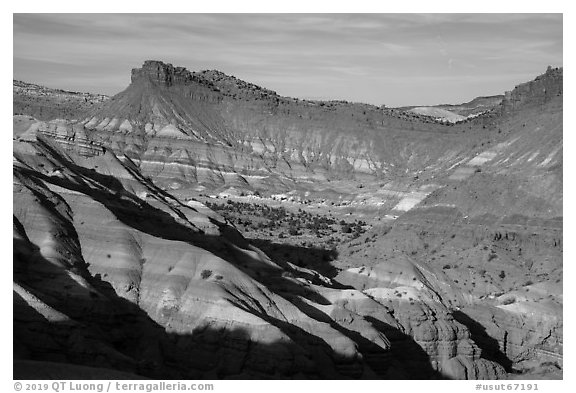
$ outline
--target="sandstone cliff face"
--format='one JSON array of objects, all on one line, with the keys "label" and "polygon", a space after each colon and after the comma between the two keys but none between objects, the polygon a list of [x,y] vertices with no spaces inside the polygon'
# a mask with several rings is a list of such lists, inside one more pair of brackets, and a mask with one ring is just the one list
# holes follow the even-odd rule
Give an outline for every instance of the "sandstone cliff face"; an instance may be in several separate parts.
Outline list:
[{"label": "sandstone cliff face", "polygon": [[506,93],[501,105],[503,114],[513,112],[524,107],[540,105],[549,101],[556,97],[561,97],[563,93],[563,68],[556,68],[548,67],[546,73],[529,82],[518,85],[515,89]]}]

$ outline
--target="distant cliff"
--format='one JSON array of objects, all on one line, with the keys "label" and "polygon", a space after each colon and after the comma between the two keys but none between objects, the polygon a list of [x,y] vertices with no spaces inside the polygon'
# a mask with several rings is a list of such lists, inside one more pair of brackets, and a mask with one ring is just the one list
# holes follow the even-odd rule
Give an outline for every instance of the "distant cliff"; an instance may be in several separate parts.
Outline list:
[{"label": "distant cliff", "polygon": [[[498,105],[501,96],[478,98],[453,110],[472,111],[477,118],[454,124],[442,124],[430,117],[401,110],[343,101],[309,101],[280,96],[275,92],[214,70],[195,72],[158,61],[150,60],[131,71],[131,84],[122,92],[109,99],[99,96],[69,93],[50,107],[52,115],[56,107],[64,105],[57,117],[75,118],[84,125],[90,138],[119,154],[128,156],[135,161],[146,175],[154,177],[159,184],[178,188],[199,185],[210,188],[240,184],[259,190],[269,189],[270,183],[279,187],[291,179],[306,179],[310,180],[399,178],[407,176],[432,177],[440,176],[455,165],[480,153],[483,144],[493,139],[501,113],[492,109]],[[508,113],[522,106],[546,101],[561,92],[563,70],[551,69],[534,81],[519,86],[504,99],[501,112]],[[14,100],[16,109],[31,96],[15,85]],[[38,104],[24,113],[45,118],[42,105]],[[253,176],[267,178],[267,182],[257,182]],[[479,114],[480,106],[490,113]]]},{"label": "distant cliff", "polygon": [[556,68],[548,67],[546,73],[537,77],[535,80],[518,85],[511,91],[506,92],[502,104],[502,113],[508,113],[513,112],[522,107],[541,105],[555,97],[561,96],[563,92],[563,68]]},{"label": "distant cliff", "polygon": [[104,95],[66,91],[58,89],[53,89],[25,82],[13,80],[13,115],[24,114],[33,116],[38,119],[43,120],[49,120],[57,118],[67,119],[76,118],[81,118],[87,115],[109,98]]}]

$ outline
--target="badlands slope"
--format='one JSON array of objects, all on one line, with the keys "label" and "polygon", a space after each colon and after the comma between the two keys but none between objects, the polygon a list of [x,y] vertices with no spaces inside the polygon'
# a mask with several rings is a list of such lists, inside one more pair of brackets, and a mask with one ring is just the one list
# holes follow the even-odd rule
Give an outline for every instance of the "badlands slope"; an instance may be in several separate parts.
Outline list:
[{"label": "badlands slope", "polygon": [[[54,115],[61,120],[40,121],[34,108],[14,117],[14,283],[15,365],[23,376],[34,362],[50,365],[53,374],[70,375],[70,369],[102,375],[117,370],[127,377],[176,378],[427,378],[494,379],[540,372],[551,378],[562,374],[562,70],[553,70],[505,95],[502,105],[475,119],[449,126],[401,111],[343,102],[314,102],[291,99],[215,71],[193,72],[152,60],[132,72],[132,83],[125,91],[96,105],[94,111]],[[290,245],[313,257],[315,245],[302,243],[299,235],[281,240],[266,232],[268,255],[249,243],[233,224],[206,207],[207,192],[247,201],[366,218],[368,232],[340,244],[330,267],[319,269],[318,261],[297,262],[275,251]]]},{"label": "badlands slope", "polygon": [[[276,263],[250,244],[231,226],[199,202],[184,204],[143,178],[130,158],[118,159],[111,151],[93,144],[89,152],[79,134],[69,135],[67,143],[59,144],[33,124],[14,135],[14,280],[15,368],[33,361],[58,363],[66,373],[70,364],[98,368],[103,376],[106,368],[148,377],[177,378],[494,378],[504,374],[501,366],[482,359],[466,328],[454,320],[442,305],[435,305],[431,315],[442,315],[443,335],[438,339],[434,322],[430,327],[430,341],[441,349],[430,365],[427,354],[419,348],[389,308],[354,288],[346,289],[316,272],[287,263]],[[392,344],[421,354],[416,358],[393,356]],[[15,118],[16,126],[21,125],[20,116]]]},{"label": "badlands slope", "polygon": [[423,296],[419,281],[428,282],[436,295],[453,310],[453,316],[469,328],[476,343],[482,348],[486,358],[497,361],[511,371],[522,370],[533,376],[543,373],[551,378],[561,376],[563,331],[562,314],[562,117],[561,70],[549,70],[546,74],[531,82],[519,86],[506,96],[493,143],[485,150],[447,173],[442,186],[431,193],[418,205],[398,218],[393,225],[379,226],[340,248],[341,271],[339,281],[375,294],[382,299],[412,299],[416,306]]}]

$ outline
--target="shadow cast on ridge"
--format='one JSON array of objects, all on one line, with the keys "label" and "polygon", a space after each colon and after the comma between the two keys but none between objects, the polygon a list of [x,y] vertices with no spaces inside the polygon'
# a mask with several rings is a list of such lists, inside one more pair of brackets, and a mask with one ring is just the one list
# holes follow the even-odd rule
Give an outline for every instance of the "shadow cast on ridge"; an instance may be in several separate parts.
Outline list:
[{"label": "shadow cast on ridge", "polygon": [[[190,334],[172,334],[152,319],[137,305],[117,295],[111,284],[91,275],[81,268],[78,273],[91,285],[85,288],[67,274],[67,270],[45,259],[34,245],[24,240],[14,238],[14,281],[29,294],[45,303],[49,308],[43,308],[43,313],[54,311],[70,319],[55,320],[43,315],[18,293],[14,292],[14,375],[21,379],[36,379],[48,376],[40,371],[31,373],[26,361],[51,363],[50,378],[61,379],[64,375],[68,379],[118,379],[142,376],[155,379],[207,379],[230,378],[234,379],[351,378],[338,372],[333,360],[338,356],[320,339],[288,323],[264,315],[268,322],[286,332],[292,340],[267,343],[252,342],[249,331],[241,328],[222,330],[206,326]],[[87,366],[90,370],[85,369],[75,378],[73,374],[76,366]],[[307,367],[300,367],[301,360],[307,360]],[[118,376],[118,371],[126,374]]]},{"label": "shadow cast on ridge", "polygon": [[[329,278],[333,279],[340,271],[330,263],[338,258],[338,252],[334,249],[328,249],[317,247],[307,247],[290,244],[273,242],[267,239],[249,238],[250,243],[262,250],[273,260],[279,263],[286,260],[300,267],[312,269]],[[351,288],[337,283],[340,289]]]},{"label": "shadow cast on ridge", "polygon": [[[218,341],[204,342],[201,337],[222,335],[222,330],[209,334],[209,328],[201,335],[180,335],[169,333],[136,305],[117,295],[111,284],[91,275],[85,266],[77,266],[79,273],[97,291],[89,291],[66,274],[66,270],[43,258],[37,250],[32,250],[33,269],[15,269],[14,279],[49,306],[67,315],[78,323],[71,326],[57,322],[42,321],[41,328],[27,329],[26,321],[15,321],[15,337],[20,343],[29,342],[31,360],[53,361],[116,369],[149,377],[170,378],[270,377],[277,378],[301,377],[324,378],[357,378],[363,374],[358,369],[338,370],[335,360],[340,358],[324,340],[288,322],[275,319],[257,310],[246,309],[282,331],[291,338],[290,342],[250,345],[244,339],[249,333],[232,335],[229,347],[224,347],[222,355],[215,354],[219,350]],[[17,168],[22,174],[38,182],[45,181],[86,195],[101,203],[126,225],[155,237],[181,241],[204,248],[242,270],[277,294],[291,302],[298,295],[325,306],[331,302],[298,281],[300,272],[292,269],[287,277],[283,269],[265,269],[265,264],[240,249],[254,251],[238,232],[230,228],[226,237],[211,236],[197,232],[179,222],[169,214],[142,201],[124,189],[118,179],[82,169],[77,182],[62,178],[43,175],[29,169]],[[293,359],[275,362],[273,353],[286,353],[287,347],[289,355],[299,351],[312,363],[304,372],[292,365]],[[339,326],[336,330],[353,339],[360,339],[361,345],[371,351],[371,343],[357,334]],[[34,247],[31,243],[14,238],[15,250]],[[255,364],[255,371],[241,362],[235,365],[227,364],[233,359],[251,359],[249,365]],[[94,359],[82,352],[93,347],[101,354]],[[50,342],[52,346],[34,351],[34,343]],[[306,310],[300,310],[314,319],[326,317]],[[54,279],[52,289],[46,286],[45,276]],[[14,263],[19,265],[24,256],[15,253]],[[257,355],[260,351],[269,364],[262,364]],[[63,287],[66,294],[63,299],[60,291]],[[239,345],[245,350],[234,350]],[[68,341],[74,336],[74,344]],[[111,193],[110,188],[118,192]]]},{"label": "shadow cast on ridge", "polygon": [[366,320],[372,324],[376,329],[384,333],[391,343],[391,351],[394,362],[400,366],[399,369],[406,374],[398,379],[409,379],[416,380],[431,379],[435,380],[442,379],[450,379],[431,367],[430,357],[418,343],[410,336],[396,328],[371,316],[365,316]]},{"label": "shadow cast on ridge", "polygon": [[455,320],[468,328],[471,334],[471,338],[481,350],[481,357],[491,361],[493,361],[503,366],[506,372],[513,372],[512,366],[513,362],[502,352],[498,341],[486,333],[486,328],[462,311],[457,310],[453,310],[452,314]]}]

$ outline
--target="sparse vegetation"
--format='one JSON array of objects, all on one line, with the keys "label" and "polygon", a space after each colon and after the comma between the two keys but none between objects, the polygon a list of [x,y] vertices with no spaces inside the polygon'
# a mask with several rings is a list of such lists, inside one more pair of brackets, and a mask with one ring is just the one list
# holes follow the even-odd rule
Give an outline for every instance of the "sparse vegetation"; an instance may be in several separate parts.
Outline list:
[{"label": "sparse vegetation", "polygon": [[280,231],[279,239],[287,238],[286,232],[290,237],[306,235],[326,240],[331,243],[337,241],[330,236],[339,233],[355,238],[366,232],[364,227],[368,224],[362,220],[346,221],[341,219],[338,223],[332,216],[314,214],[301,209],[296,212],[292,212],[283,207],[272,207],[264,204],[248,203],[228,199],[225,203],[218,203],[209,201],[205,202],[206,206],[222,215],[229,221],[238,226],[245,231]]},{"label": "sparse vegetation", "polygon": [[[87,135],[106,142],[111,152],[125,156],[109,166],[110,153],[79,161],[74,168],[53,169],[50,144],[44,146],[45,155],[16,157],[47,166],[39,175],[19,164],[14,168],[23,181],[14,185],[14,195],[26,190],[25,198],[15,198],[15,222],[33,234],[43,230],[44,222],[28,219],[41,207],[68,226],[53,237],[65,264],[54,274],[92,262],[90,256],[98,255],[102,264],[89,270],[111,269],[101,284],[122,284],[124,273],[115,268],[137,260],[159,277],[148,284],[162,299],[159,318],[141,331],[164,333],[155,323],[179,323],[199,314],[188,307],[210,307],[217,295],[231,301],[219,302],[222,320],[253,315],[276,329],[266,336],[273,351],[316,342],[315,332],[330,327],[341,339],[362,340],[364,325],[403,343],[406,356],[397,356],[398,346],[393,345],[395,375],[413,370],[402,362],[414,360],[416,371],[424,370],[425,360],[444,358],[448,351],[457,357],[475,341],[490,358],[496,358],[499,339],[505,338],[504,356],[533,356],[516,330],[524,329],[530,317],[504,319],[508,310],[496,310],[501,327],[490,322],[492,306],[543,301],[538,306],[561,310],[561,286],[552,283],[561,281],[561,211],[546,202],[525,197],[531,179],[541,179],[538,196],[561,189],[547,180],[561,171],[561,150],[541,165],[555,142],[561,149],[561,126],[534,159],[529,159],[527,141],[535,124],[529,116],[471,120],[464,124],[428,125],[436,120],[398,110],[325,101],[290,99],[215,71],[193,73],[183,89],[193,96],[172,103],[188,124],[170,116],[170,99],[178,97],[179,89],[160,89],[167,105],[158,100],[159,111],[184,134],[202,136],[191,143],[145,134],[143,128],[150,105],[127,105],[138,84],[126,93],[126,115],[120,110],[115,119],[127,119],[132,135],[124,144],[108,138],[109,131],[116,135],[116,120]],[[143,335],[168,345],[158,358],[151,354],[150,365],[182,366],[197,372],[185,361],[204,337],[215,350],[214,364],[222,364],[217,343],[227,331],[214,330],[189,338]],[[90,318],[98,332],[112,326],[115,333],[110,341],[95,344],[132,356],[115,325],[126,320],[129,335],[135,321],[146,323],[150,319],[128,301],[108,303],[125,306],[119,318]],[[62,281],[63,291],[50,291],[48,300],[63,310],[75,299],[57,300],[58,295],[75,295],[75,280],[40,280],[35,269],[22,269],[24,255],[14,252],[15,278],[32,287]],[[523,121],[528,123],[519,143],[505,147],[511,158],[520,157],[518,165],[495,159],[482,166],[484,174],[470,160],[486,151],[488,145],[507,141]],[[442,345],[415,345],[414,357],[410,352],[416,319],[426,320],[418,326]],[[160,164],[197,166],[199,176],[193,179],[193,169],[162,171],[163,166],[142,165],[151,176],[137,173],[144,156]],[[240,349],[259,344],[248,323],[232,337]],[[547,341],[551,349],[562,340],[547,322],[536,343]],[[127,261],[123,233],[129,231],[137,252]],[[99,223],[122,232],[102,230],[102,236],[82,240]],[[202,291],[168,292],[178,284],[205,286]],[[82,193],[82,199],[68,193],[63,204],[53,195],[63,188]],[[454,319],[463,318],[462,324],[452,329],[444,300],[451,304]],[[139,280],[131,280],[128,294],[140,301]],[[352,368],[363,364],[364,345],[361,340]],[[365,321],[356,321],[354,334],[348,334],[349,322],[356,315],[365,315]],[[366,163],[377,179],[355,175]],[[198,192],[208,208],[221,214],[226,222],[194,201]],[[322,350],[322,359],[311,352],[310,362],[325,362],[332,354]],[[544,140],[552,123],[542,122],[538,140]],[[130,173],[129,182],[116,178],[123,164]],[[197,148],[206,136],[210,146],[226,145],[225,149]],[[285,366],[271,362],[268,368],[278,377]],[[422,318],[406,305],[422,302]],[[98,286],[103,297],[116,297],[113,290]],[[96,220],[78,221],[94,212],[106,220]],[[84,161],[100,163],[102,169],[82,167]],[[190,284],[181,273],[186,270],[196,275]],[[226,117],[219,116],[220,98],[226,106]],[[481,363],[477,370],[504,371]],[[490,308],[474,311],[467,304],[482,306],[484,301]],[[427,143],[412,142],[412,130]],[[495,140],[497,126],[506,127],[503,135]],[[98,202],[93,209],[83,204],[91,198]],[[388,313],[399,323],[387,327]],[[339,337],[334,336],[335,353],[340,353]],[[216,368],[210,372],[218,377],[229,377]],[[290,367],[290,375],[303,375],[297,367]],[[51,183],[48,188],[32,187],[37,182]],[[22,144],[28,152],[35,144],[24,140]],[[525,166],[530,168],[530,178],[521,176]],[[287,333],[295,342],[281,343]],[[339,114],[323,126],[332,111]],[[92,283],[100,285],[101,275],[96,274]],[[71,149],[74,140],[67,139],[63,145]],[[386,310],[379,308],[384,301],[392,302]],[[136,340],[128,348],[146,346]],[[14,242],[29,251],[28,242]],[[365,358],[370,367],[379,359]],[[90,306],[80,297],[78,307]],[[463,346],[452,340],[470,340]],[[197,111],[186,113],[193,103]],[[461,169],[466,179],[457,180]],[[359,218],[375,223],[373,228]],[[62,243],[71,234],[73,242]],[[43,295],[42,286],[33,293]],[[136,123],[133,108],[139,111]]]}]

